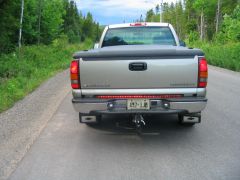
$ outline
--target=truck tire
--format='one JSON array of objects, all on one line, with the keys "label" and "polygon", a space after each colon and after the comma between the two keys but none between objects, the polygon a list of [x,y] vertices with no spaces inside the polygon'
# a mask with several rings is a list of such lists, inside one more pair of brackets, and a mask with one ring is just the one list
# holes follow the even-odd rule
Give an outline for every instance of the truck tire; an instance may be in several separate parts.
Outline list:
[{"label": "truck tire", "polygon": [[101,120],[101,115],[96,115],[81,113],[79,113],[79,121],[80,123],[84,123],[88,125],[96,125],[100,124]]}]

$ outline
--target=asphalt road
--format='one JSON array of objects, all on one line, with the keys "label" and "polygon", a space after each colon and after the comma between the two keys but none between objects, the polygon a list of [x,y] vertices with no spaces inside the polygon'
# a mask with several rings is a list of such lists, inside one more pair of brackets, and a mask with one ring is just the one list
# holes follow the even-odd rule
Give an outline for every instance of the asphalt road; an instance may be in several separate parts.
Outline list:
[{"label": "asphalt road", "polygon": [[107,180],[105,179],[116,180],[135,180],[183,179],[214,179],[219,180],[223,179],[230,180],[240,180],[240,74],[217,68],[211,66],[209,74],[208,99],[208,104],[202,115],[202,123],[191,128],[187,127],[182,127],[178,125],[176,116],[159,116],[147,117],[147,125],[142,136],[137,136],[133,130],[116,127],[116,122],[127,120],[127,116],[109,116],[105,117],[101,126],[97,127],[91,127],[78,123],[78,115],[73,109],[71,103],[71,92],[65,97],[47,125],[25,156],[9,179],[16,180],[55,180],[76,179],[81,180],[90,179]]}]

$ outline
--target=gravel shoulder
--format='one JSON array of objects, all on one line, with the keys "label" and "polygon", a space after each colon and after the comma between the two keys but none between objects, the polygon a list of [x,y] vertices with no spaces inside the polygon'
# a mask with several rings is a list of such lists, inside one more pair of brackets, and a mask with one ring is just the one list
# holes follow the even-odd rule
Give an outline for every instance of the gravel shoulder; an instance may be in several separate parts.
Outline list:
[{"label": "gravel shoulder", "polygon": [[18,102],[10,109],[0,114],[0,179],[7,179],[10,174],[14,171],[18,164],[24,156],[56,111],[62,101],[70,91],[70,85],[68,75],[68,69],[63,72],[59,73],[44,83],[37,89],[22,100]]}]

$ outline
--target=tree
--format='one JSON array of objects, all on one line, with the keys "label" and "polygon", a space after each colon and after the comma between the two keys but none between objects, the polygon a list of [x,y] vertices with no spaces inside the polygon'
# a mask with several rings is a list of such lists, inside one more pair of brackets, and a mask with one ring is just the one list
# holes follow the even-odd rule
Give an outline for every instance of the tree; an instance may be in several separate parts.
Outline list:
[{"label": "tree", "polygon": [[93,35],[94,30],[93,32],[94,28],[92,15],[90,12],[88,12],[86,17],[84,18],[83,23],[83,30],[82,28],[83,32],[84,38],[85,39],[88,37],[92,39],[94,39],[94,33]]},{"label": "tree", "polygon": [[[98,23],[94,22],[93,18],[91,13],[88,13],[84,18],[78,9],[74,0],[61,0],[4,0],[0,0],[0,53],[7,53],[13,51],[17,45],[18,42],[19,46],[24,45],[39,44],[41,43],[46,44],[50,44],[53,40],[62,36],[62,34],[67,35],[70,43],[78,43],[82,41],[87,38],[90,38],[94,41],[99,39],[102,28],[100,28]],[[22,11],[24,6],[24,14],[20,12],[22,8]]]},{"label": "tree", "polygon": [[176,29],[178,34],[181,39],[184,38],[185,28],[184,29],[185,22],[185,18],[183,8],[181,1],[180,0],[177,4],[176,2],[175,8],[176,12]]},{"label": "tree", "polygon": [[62,0],[55,0],[47,1],[49,0],[45,1],[44,0],[43,10],[42,8],[42,13],[41,34],[42,40],[43,42],[48,44],[49,43],[60,35],[62,31],[61,27],[63,26],[63,21],[64,23],[63,17],[65,13],[64,5],[63,4]]},{"label": "tree", "polygon": [[155,14],[153,10],[154,9],[149,9],[151,10],[147,11],[146,17],[145,21],[150,22],[152,22]]},{"label": "tree", "polygon": [[40,44],[41,38],[41,24],[42,10],[42,0],[38,0],[38,46]]},{"label": "tree", "polygon": [[69,40],[71,43],[80,42],[82,38],[81,34],[82,34],[81,30],[82,20],[82,16],[78,11],[77,7],[74,1],[69,1],[71,2],[66,1],[65,6],[66,14],[64,17],[64,31],[68,36]]},{"label": "tree", "polygon": [[35,0],[25,0],[24,14],[23,23],[23,44],[35,44],[37,43],[38,35],[38,9],[37,11],[38,6],[38,2]]},{"label": "tree", "polygon": [[15,47],[17,45],[19,34],[19,19],[21,12],[20,14],[21,1],[17,0],[13,0],[9,1],[5,0],[6,1],[1,1],[0,6],[0,33],[0,51],[1,53],[6,52],[6,53],[12,51]]},{"label": "tree", "polygon": [[227,41],[240,42],[240,30],[239,32],[240,26],[240,5],[238,5],[234,10],[232,14],[233,15],[225,15],[224,17],[222,30],[220,36],[221,34],[221,38],[226,40]]},{"label": "tree", "polygon": [[196,0],[194,4],[195,9],[199,12],[200,12],[200,39],[203,40],[204,32],[204,10],[206,7],[206,3],[205,1],[207,0]]},{"label": "tree", "polygon": [[221,0],[218,0],[217,5],[216,19],[216,27],[215,30],[217,34],[219,27],[220,14]]},{"label": "tree", "polygon": [[19,38],[18,43],[20,49],[21,47],[22,33],[22,26],[23,20],[24,6],[24,0],[21,0],[21,8],[20,23],[19,34]]}]

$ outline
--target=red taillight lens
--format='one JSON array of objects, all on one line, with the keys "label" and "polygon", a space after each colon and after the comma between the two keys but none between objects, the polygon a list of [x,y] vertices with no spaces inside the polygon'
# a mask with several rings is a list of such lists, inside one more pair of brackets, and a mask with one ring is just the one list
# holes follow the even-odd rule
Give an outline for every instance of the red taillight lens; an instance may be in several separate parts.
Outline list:
[{"label": "red taillight lens", "polygon": [[207,60],[204,58],[200,58],[199,61],[199,72],[198,83],[198,87],[201,88],[205,88],[207,85],[208,73],[208,69]]},{"label": "red taillight lens", "polygon": [[141,98],[148,99],[153,99],[157,98],[162,99],[180,98],[184,96],[180,94],[163,94],[161,95],[101,95],[97,96],[97,98],[104,99],[143,99]]},{"label": "red taillight lens", "polygon": [[71,62],[70,71],[71,81],[71,85],[73,89],[79,89],[80,87],[79,71],[79,62],[78,60],[74,60]]},{"label": "red taillight lens", "polygon": [[78,65],[78,61],[74,60],[73,60],[71,64],[71,68],[70,71],[71,69],[71,74],[77,74],[79,72]]},{"label": "red taillight lens", "polygon": [[148,24],[144,22],[145,23],[139,22],[135,22],[137,23],[131,23],[130,26],[146,26]]}]

